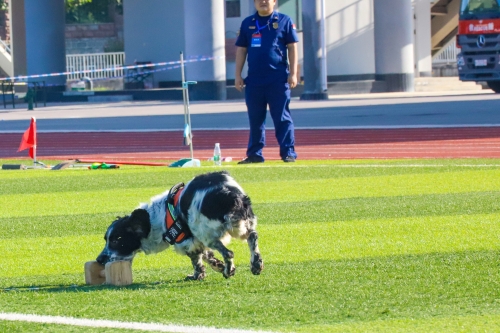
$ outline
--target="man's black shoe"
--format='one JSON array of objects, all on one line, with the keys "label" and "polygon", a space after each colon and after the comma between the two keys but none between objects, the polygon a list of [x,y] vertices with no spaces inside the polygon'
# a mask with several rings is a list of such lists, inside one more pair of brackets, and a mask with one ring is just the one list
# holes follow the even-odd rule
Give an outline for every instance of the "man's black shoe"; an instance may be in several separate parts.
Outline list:
[{"label": "man's black shoe", "polygon": [[291,156],[288,156],[282,160],[287,163],[291,162],[295,162],[295,157]]},{"label": "man's black shoe", "polygon": [[259,158],[254,156],[250,156],[238,162],[237,164],[245,164],[258,163],[262,163],[265,161]]}]

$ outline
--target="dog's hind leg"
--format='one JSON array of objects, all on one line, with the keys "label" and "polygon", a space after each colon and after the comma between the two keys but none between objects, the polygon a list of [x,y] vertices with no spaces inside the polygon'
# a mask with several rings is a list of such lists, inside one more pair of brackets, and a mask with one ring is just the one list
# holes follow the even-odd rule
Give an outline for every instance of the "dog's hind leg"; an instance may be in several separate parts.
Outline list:
[{"label": "dog's hind leg", "polygon": [[251,272],[255,275],[259,275],[263,269],[264,265],[263,266],[263,262],[258,246],[258,235],[256,231],[254,230],[249,233],[247,240],[251,255],[251,259],[250,264]]},{"label": "dog's hind leg", "polygon": [[232,251],[228,250],[220,240],[217,240],[208,246],[211,248],[216,250],[221,253],[224,259],[225,266],[222,272],[224,277],[228,278],[234,275],[235,273],[235,267],[233,262],[234,254]]},{"label": "dog's hind leg", "polygon": [[221,273],[224,271],[224,266],[225,268],[224,262],[223,262],[215,257],[213,251],[209,250],[206,250],[203,254],[202,258],[206,263],[210,265],[211,268],[215,271]]},{"label": "dog's hind leg", "polygon": [[202,262],[202,257],[203,253],[202,251],[198,251],[196,252],[190,252],[186,253],[187,255],[191,260],[194,270],[194,274],[192,275],[188,275],[185,280],[203,280],[205,277],[205,267]]}]

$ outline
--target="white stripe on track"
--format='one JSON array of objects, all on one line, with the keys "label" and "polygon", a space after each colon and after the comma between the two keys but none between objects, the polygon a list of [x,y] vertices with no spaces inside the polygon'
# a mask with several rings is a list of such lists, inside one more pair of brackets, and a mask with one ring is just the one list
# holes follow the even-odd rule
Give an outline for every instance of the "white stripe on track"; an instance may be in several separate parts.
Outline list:
[{"label": "white stripe on track", "polygon": [[[430,124],[418,125],[377,125],[355,126],[295,126],[295,130],[363,130],[386,129],[436,129],[445,128],[443,129],[455,128],[459,129],[466,128],[485,128],[500,127],[500,124],[454,124],[434,125]],[[156,132],[183,132],[183,129],[178,129],[152,128],[150,129],[131,129],[115,130],[111,129],[99,130],[95,129],[77,130],[73,129],[63,130],[43,130],[37,129],[37,133],[86,133],[90,132],[93,133],[108,132],[112,133],[133,132],[141,133]],[[203,128],[192,128],[192,131],[236,131],[249,130],[249,127],[219,128],[211,127]],[[0,134],[9,134],[24,133],[26,130],[1,130]],[[270,125],[265,128],[270,131],[274,130],[273,125]]]},{"label": "white stripe on track", "polygon": [[107,320],[82,319],[70,317],[33,315],[14,313],[4,313],[0,312],[0,320],[11,321],[16,321],[36,323],[52,324],[100,328],[117,328],[144,331],[170,332],[177,333],[254,333],[258,332],[263,333],[270,333],[270,332],[233,329],[219,329],[210,327],[194,326],[171,325],[152,323],[126,322]]}]

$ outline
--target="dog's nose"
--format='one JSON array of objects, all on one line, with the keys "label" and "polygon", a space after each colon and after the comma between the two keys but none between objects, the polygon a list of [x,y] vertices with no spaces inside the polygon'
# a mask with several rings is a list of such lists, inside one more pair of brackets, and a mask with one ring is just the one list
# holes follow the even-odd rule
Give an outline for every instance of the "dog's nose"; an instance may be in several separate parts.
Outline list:
[{"label": "dog's nose", "polygon": [[105,265],[109,260],[109,256],[105,254],[101,254],[97,257],[96,261],[102,265]]}]

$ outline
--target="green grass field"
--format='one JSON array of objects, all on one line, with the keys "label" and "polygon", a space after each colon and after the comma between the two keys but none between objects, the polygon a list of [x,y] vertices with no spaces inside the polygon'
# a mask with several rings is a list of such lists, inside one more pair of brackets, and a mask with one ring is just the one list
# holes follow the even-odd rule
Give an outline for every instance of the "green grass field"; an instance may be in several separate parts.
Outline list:
[{"label": "green grass field", "polygon": [[[0,171],[0,312],[61,316],[133,322],[175,324],[288,332],[487,332],[500,331],[500,160],[420,160],[356,161],[299,161],[292,165],[276,162],[253,166],[229,164],[226,168],[250,195],[259,223],[260,247],[266,267],[260,276],[253,276],[249,269],[249,253],[246,243],[234,242],[228,247],[235,252],[236,275],[228,280],[209,269],[203,282],[184,281],[185,276],[192,273],[190,260],[169,250],[157,255],[135,257],[133,268],[134,284],[128,287],[88,286],[84,285],[83,264],[97,256],[104,245],[103,234],[115,216],[128,214],[140,203],[182,181],[187,181],[198,173],[217,170],[210,166],[200,168],[124,167],[118,170],[49,170]],[[0,321],[0,332],[100,332],[104,330],[60,325]],[[125,330],[107,328],[106,332],[130,332]]]}]

